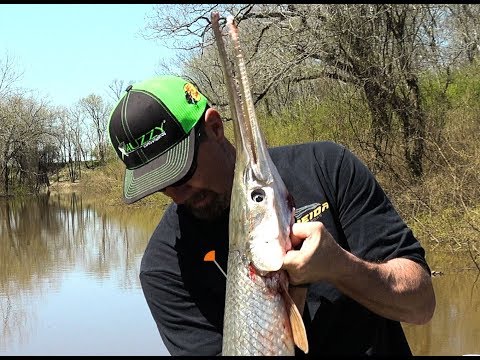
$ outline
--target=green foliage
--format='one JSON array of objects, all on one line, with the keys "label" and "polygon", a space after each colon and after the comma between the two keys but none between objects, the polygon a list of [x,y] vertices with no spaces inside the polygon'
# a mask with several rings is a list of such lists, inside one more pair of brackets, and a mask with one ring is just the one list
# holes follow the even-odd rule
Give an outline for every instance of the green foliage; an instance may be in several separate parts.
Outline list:
[{"label": "green foliage", "polygon": [[421,84],[425,111],[428,116],[430,125],[430,132],[437,133],[445,128],[447,120],[455,123],[450,123],[449,132],[462,124],[457,121],[459,116],[465,117],[479,120],[476,116],[480,110],[480,69],[479,64],[474,64],[446,73],[436,73],[428,72],[423,74]]},{"label": "green foliage", "polygon": [[13,188],[11,190],[10,188],[11,194],[15,197],[24,197],[30,195],[32,195],[32,192],[27,185],[23,184],[15,184]]},{"label": "green foliage", "polygon": [[370,118],[366,106],[358,93],[354,88],[343,85],[331,84],[328,91],[321,101],[314,95],[306,98],[297,100],[287,107],[283,107],[279,113],[274,115],[259,114],[259,122],[267,142],[270,146],[319,141],[335,141],[347,145],[353,145],[360,137],[364,137],[369,128]]},{"label": "green foliage", "polygon": [[478,100],[480,97],[480,65],[474,64],[454,71],[452,75],[454,79],[447,92],[449,100],[452,102],[453,106],[469,105],[467,106],[478,105]]},{"label": "green foliage", "polygon": [[475,224],[480,223],[480,207],[470,209],[463,211],[453,204],[445,207],[437,209],[433,217],[430,213],[423,213],[411,220],[411,227],[416,236],[423,241],[425,245],[432,249],[437,249],[442,252],[448,251],[449,252],[469,249],[478,253],[479,247],[478,233],[479,229],[475,230]]}]

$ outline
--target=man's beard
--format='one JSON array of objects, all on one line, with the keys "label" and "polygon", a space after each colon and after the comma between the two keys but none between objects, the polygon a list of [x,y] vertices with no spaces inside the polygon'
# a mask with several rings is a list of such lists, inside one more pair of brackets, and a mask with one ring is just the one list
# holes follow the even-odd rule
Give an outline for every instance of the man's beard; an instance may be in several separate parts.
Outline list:
[{"label": "man's beard", "polygon": [[[229,205],[230,201],[230,195],[226,193],[221,194],[214,192],[210,190],[202,190],[201,192],[197,193],[185,202],[185,207],[196,217],[203,220],[213,220],[219,217]],[[210,197],[214,200],[209,201],[206,205],[202,206],[194,206],[195,202],[207,196]]]}]

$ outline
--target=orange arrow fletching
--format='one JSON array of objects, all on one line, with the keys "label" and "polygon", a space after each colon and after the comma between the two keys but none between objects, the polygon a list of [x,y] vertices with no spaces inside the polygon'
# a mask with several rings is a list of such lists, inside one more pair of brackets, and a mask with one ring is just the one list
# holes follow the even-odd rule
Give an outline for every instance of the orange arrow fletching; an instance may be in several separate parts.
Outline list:
[{"label": "orange arrow fletching", "polygon": [[206,255],[205,253],[204,260],[205,261],[215,261],[215,250],[211,250],[213,251],[209,251]]}]

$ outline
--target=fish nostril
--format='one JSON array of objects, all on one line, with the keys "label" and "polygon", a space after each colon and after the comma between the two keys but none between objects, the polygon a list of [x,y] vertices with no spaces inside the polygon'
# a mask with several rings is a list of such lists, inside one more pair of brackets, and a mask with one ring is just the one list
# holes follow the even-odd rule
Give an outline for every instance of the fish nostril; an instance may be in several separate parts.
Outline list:
[{"label": "fish nostril", "polygon": [[252,191],[251,196],[251,197],[253,201],[258,203],[263,201],[265,197],[265,193],[263,189],[256,189]]}]

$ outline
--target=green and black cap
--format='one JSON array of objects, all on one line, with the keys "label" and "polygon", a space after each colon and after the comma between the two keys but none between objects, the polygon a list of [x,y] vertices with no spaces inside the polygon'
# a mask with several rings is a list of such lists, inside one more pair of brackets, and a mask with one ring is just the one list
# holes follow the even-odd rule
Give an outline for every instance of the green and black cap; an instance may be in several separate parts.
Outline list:
[{"label": "green and black cap", "polygon": [[195,149],[195,133],[193,129],[206,110],[208,101],[191,82],[175,76],[159,76],[129,86],[123,96],[118,102],[111,113],[108,127],[111,142],[117,154],[126,166],[124,182],[124,202],[132,203],[180,180],[187,174],[191,167]]}]

